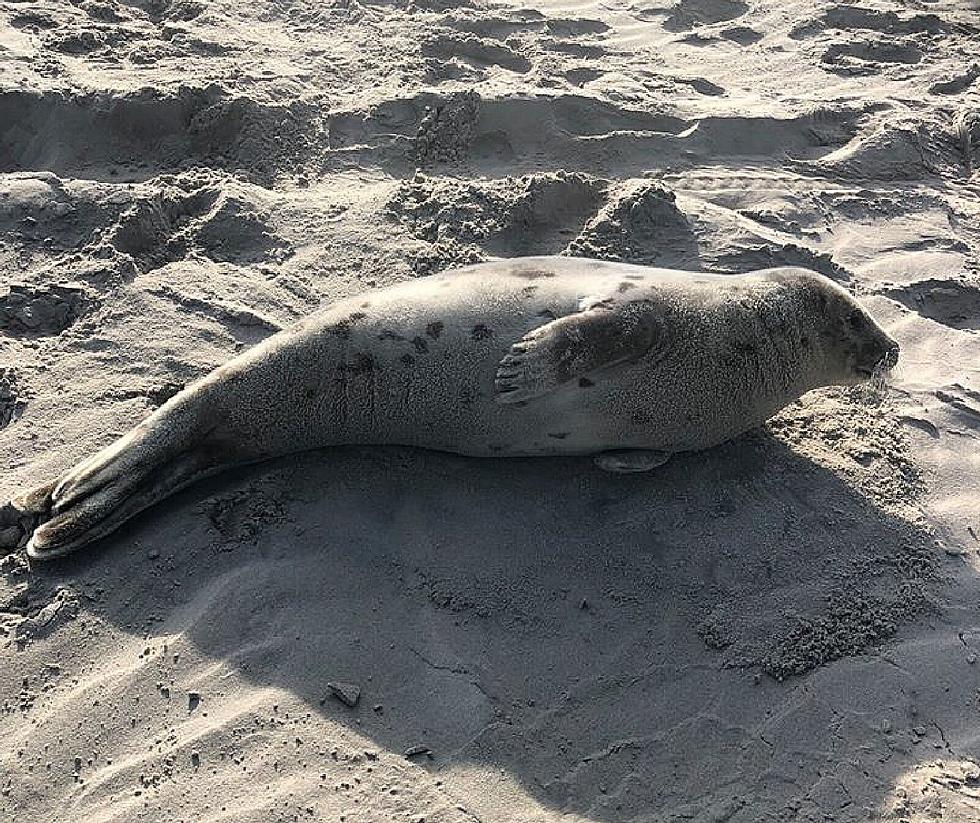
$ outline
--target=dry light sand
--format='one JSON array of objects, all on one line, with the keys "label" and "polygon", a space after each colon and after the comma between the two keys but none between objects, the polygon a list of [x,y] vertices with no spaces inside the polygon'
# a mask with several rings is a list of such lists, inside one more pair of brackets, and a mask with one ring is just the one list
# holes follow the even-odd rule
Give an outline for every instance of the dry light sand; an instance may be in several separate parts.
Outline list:
[{"label": "dry light sand", "polygon": [[[473,260],[557,252],[727,272],[789,262],[814,267],[847,285],[903,345],[903,360],[884,395],[864,389],[814,391],[759,431],[708,453],[683,456],[648,476],[604,476],[586,460],[475,460],[395,448],[308,453],[195,486],[73,559],[32,568],[21,551],[0,560],[0,821],[127,821],[484,821],[977,821],[980,813],[980,302],[980,8],[979,0],[833,3],[820,0],[545,0],[533,7],[494,0],[7,0],[0,12],[0,499],[52,477],[138,421],[186,383],[330,299]],[[355,684],[360,700],[348,707],[327,683]]]}]

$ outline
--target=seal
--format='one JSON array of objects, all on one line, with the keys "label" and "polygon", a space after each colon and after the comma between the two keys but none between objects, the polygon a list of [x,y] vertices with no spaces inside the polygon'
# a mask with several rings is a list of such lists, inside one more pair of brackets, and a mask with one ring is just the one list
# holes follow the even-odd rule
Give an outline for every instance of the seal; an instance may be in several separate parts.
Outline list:
[{"label": "seal", "polygon": [[107,534],[145,508],[201,478],[232,467],[302,450],[342,444],[399,444],[475,456],[594,455],[598,467],[613,472],[643,472],[661,465],[675,453],[709,448],[754,427],[809,390],[830,384],[856,384],[897,361],[898,345],[842,286],[818,273],[800,268],[775,268],[738,275],[693,273],[566,257],[536,257],[479,264],[346,298],[274,335],[181,391],[128,433],[52,481],[16,499],[6,510],[21,526],[30,557],[49,558],[69,553]]}]

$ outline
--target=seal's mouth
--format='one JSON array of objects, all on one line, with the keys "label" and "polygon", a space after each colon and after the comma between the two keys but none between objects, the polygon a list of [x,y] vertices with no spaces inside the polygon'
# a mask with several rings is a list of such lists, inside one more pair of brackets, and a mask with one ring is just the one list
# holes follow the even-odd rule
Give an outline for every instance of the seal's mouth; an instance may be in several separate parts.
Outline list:
[{"label": "seal's mouth", "polygon": [[899,346],[893,343],[871,365],[863,364],[855,364],[854,370],[861,382],[868,382],[873,392],[883,392],[886,388],[890,371],[897,365],[899,356]]},{"label": "seal's mouth", "polygon": [[887,373],[897,365],[900,351],[899,346],[891,341],[885,350],[869,363],[855,363],[854,370],[858,375],[866,379],[875,379],[884,377]]}]

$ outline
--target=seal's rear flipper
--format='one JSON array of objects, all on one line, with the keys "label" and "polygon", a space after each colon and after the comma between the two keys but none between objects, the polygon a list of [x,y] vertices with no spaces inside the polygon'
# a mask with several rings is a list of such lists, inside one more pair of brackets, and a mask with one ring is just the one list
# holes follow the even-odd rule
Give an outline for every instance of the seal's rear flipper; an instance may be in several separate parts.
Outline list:
[{"label": "seal's rear flipper", "polygon": [[657,468],[668,462],[672,456],[670,452],[654,450],[615,450],[601,453],[594,458],[595,465],[603,470],[614,473],[636,473],[649,471]]},{"label": "seal's rear flipper", "polygon": [[[177,395],[132,430],[87,459],[80,462],[54,482],[41,487],[13,502],[13,506],[34,520],[20,525],[28,538],[28,555],[38,558],[59,556],[73,551],[113,530],[135,513],[176,488],[175,477],[179,480],[186,474],[194,478],[215,464],[212,451],[204,445],[213,432],[206,428],[204,420],[208,408]],[[144,502],[136,510],[131,505],[136,498]]]},{"label": "seal's rear flipper", "polygon": [[125,476],[130,483],[137,482],[150,475],[160,466],[199,443],[206,433],[200,430],[199,418],[185,403],[181,403],[178,395],[129,432],[68,471],[56,484],[51,494],[52,512],[58,513],[95,494],[105,487],[116,483]]},{"label": "seal's rear flipper", "polygon": [[529,400],[547,393],[561,385],[601,368],[635,360],[647,353],[663,336],[663,327],[656,306],[649,300],[615,304],[600,303],[584,311],[557,319],[533,330],[513,345],[498,367],[495,384],[497,402],[508,404]]},{"label": "seal's rear flipper", "polygon": [[220,459],[210,450],[201,448],[181,455],[169,463],[155,468],[151,475],[138,480],[131,476],[121,476],[103,486],[90,496],[77,500],[72,506],[64,507],[36,529],[27,544],[27,554],[34,559],[49,559],[66,555],[114,531],[136,514],[198,480],[221,471],[229,466],[227,459]]}]

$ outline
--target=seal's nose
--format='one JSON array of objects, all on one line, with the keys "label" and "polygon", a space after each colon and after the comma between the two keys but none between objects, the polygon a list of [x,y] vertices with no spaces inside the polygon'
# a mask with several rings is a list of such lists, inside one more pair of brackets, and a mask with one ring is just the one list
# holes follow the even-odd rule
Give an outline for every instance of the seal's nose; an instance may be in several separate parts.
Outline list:
[{"label": "seal's nose", "polygon": [[892,368],[898,363],[900,352],[900,347],[898,343],[889,337],[883,355],[880,362],[887,368]]}]

